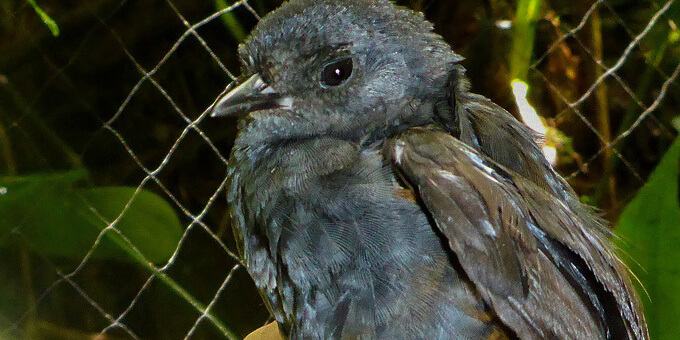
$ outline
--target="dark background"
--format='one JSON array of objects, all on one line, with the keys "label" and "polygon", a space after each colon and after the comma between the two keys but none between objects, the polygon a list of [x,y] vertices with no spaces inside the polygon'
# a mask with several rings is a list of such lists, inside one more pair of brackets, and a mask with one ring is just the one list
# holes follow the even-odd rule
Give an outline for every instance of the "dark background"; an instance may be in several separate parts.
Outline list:
[{"label": "dark background", "polygon": [[[233,269],[237,262],[225,249],[235,250],[227,220],[223,186],[227,157],[236,131],[234,120],[198,118],[232,79],[220,64],[238,76],[236,48],[260,17],[278,6],[280,1],[241,1],[234,9],[194,27],[202,42],[188,29],[224,8],[221,1],[123,1],[117,0],[35,1],[58,24],[59,34],[54,36],[29,2],[17,0],[0,1],[0,195],[4,186],[8,197],[35,184],[32,194],[9,203],[0,217],[0,338],[33,339],[128,338],[161,339],[222,337],[223,333],[209,319],[215,317],[239,338],[267,321],[268,314],[244,269]],[[612,224],[643,184],[677,134],[673,127],[680,105],[680,90],[673,76],[680,59],[677,27],[680,11],[678,3],[665,10],[666,1],[626,0],[545,0],[535,25],[532,65],[528,72],[529,100],[550,127],[548,141],[558,147],[558,170],[568,178],[584,201],[598,207]],[[501,0],[476,1],[397,1],[425,13],[436,29],[463,57],[474,91],[489,97],[515,115],[517,111],[510,87],[510,62],[514,28],[502,29],[499,20],[513,20],[518,2]],[[136,210],[125,210],[125,205],[146,194],[154,196],[139,211],[175,221],[180,228],[167,233],[130,217]],[[116,251],[116,240],[127,230],[149,236],[129,239],[125,251]],[[597,78],[621,59],[624,64],[592,90],[588,90]],[[628,53],[625,48],[652,22],[652,27]],[[632,125],[657,98],[663,100],[636,125]],[[101,190],[109,187],[122,188],[119,196]],[[210,317],[202,316],[201,309],[210,304]],[[569,106],[586,93],[585,102]],[[100,229],[80,232],[89,225]],[[139,254],[156,253],[140,260]],[[585,15],[595,3],[594,14]],[[612,148],[604,144],[616,140]]]}]

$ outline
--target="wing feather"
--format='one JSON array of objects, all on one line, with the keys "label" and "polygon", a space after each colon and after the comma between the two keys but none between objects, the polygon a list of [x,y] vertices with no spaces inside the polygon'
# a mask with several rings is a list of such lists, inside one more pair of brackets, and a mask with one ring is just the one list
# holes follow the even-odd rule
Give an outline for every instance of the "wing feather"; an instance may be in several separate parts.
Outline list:
[{"label": "wing feather", "polygon": [[[384,144],[396,170],[417,193],[424,208],[435,223],[468,276],[486,301],[504,322],[522,339],[588,339],[611,338],[612,334],[621,334],[631,339],[647,339],[646,329],[640,326],[642,318],[640,306],[624,267],[612,250],[605,231],[589,210],[574,199],[565,203],[544,186],[532,182],[511,170],[502,166],[446,132],[435,128],[413,128]],[[620,319],[621,333],[613,333],[611,320]],[[613,304],[614,316],[608,315],[604,303]]]}]

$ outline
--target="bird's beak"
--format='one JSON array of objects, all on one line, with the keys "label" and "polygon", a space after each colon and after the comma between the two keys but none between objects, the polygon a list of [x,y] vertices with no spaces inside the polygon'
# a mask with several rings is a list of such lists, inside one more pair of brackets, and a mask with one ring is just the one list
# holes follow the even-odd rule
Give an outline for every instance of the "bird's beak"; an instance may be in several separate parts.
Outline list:
[{"label": "bird's beak", "polygon": [[281,96],[272,89],[269,85],[265,83],[260,75],[255,73],[246,80],[233,89],[229,87],[221,94],[211,108],[211,117],[232,116],[240,117],[250,112],[281,107],[280,102]]}]

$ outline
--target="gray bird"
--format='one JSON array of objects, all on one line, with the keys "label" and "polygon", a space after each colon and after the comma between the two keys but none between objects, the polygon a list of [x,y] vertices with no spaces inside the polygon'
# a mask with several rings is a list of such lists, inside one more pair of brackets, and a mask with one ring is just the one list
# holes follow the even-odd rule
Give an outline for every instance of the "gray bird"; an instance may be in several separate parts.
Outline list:
[{"label": "gray bird", "polygon": [[607,230],[544,159],[532,133],[499,106],[471,92],[458,57],[420,14],[397,6],[386,0],[291,0],[262,20],[239,50],[244,72],[239,86],[228,90],[213,105],[213,116],[241,116],[228,170],[229,212],[239,249],[249,272],[285,336],[302,339],[649,339],[639,300],[623,263],[615,256]]}]

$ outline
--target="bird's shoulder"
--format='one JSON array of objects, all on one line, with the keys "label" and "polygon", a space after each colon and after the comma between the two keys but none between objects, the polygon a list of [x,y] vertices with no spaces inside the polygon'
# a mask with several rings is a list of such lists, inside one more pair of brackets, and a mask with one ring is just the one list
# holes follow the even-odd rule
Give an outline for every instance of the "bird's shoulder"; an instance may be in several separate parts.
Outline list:
[{"label": "bird's shoulder", "polygon": [[[527,167],[519,166],[514,169],[503,165],[502,161],[523,155],[509,146],[500,161],[491,154],[486,154],[480,144],[466,143],[437,126],[411,128],[386,142],[384,152],[407,184],[412,187],[464,270],[484,299],[507,325],[521,338],[571,338],[575,336],[583,338],[612,338],[643,337],[644,329],[640,328],[639,302],[630,292],[632,288],[622,263],[617,259],[602,227],[589,210],[578,202],[571,192],[559,192],[542,178],[525,176]],[[549,175],[561,180],[548,165]]]}]

